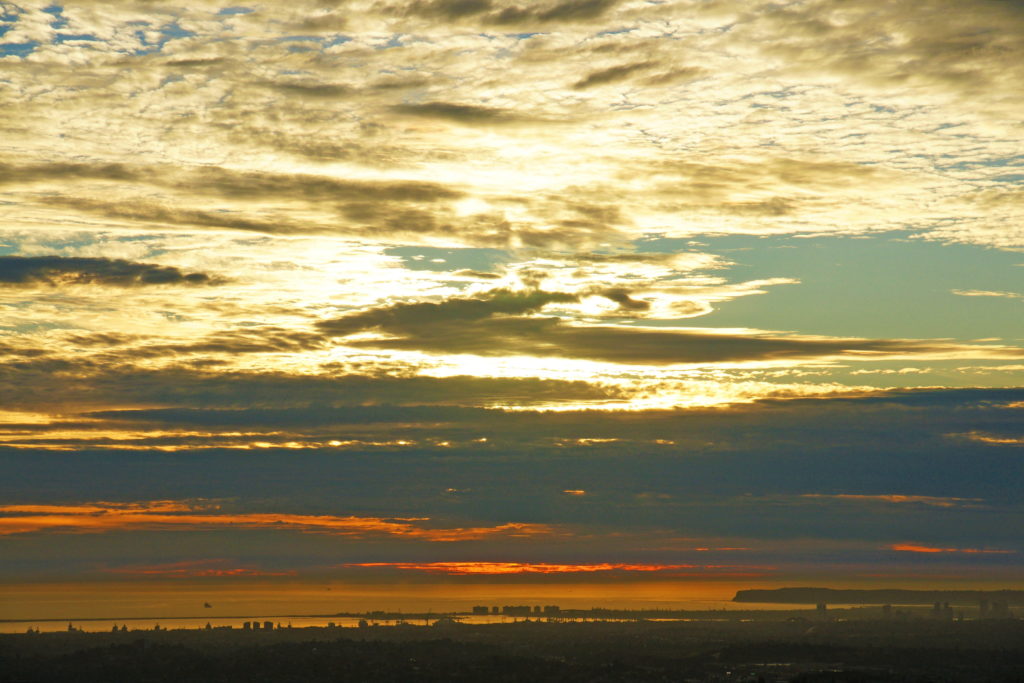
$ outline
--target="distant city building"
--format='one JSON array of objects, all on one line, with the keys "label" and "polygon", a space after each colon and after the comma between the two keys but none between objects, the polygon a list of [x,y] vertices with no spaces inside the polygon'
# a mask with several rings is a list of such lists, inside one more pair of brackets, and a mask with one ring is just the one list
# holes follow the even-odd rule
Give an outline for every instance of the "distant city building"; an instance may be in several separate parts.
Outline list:
[{"label": "distant city building", "polygon": [[491,612],[493,614],[499,614],[500,610],[498,606],[493,606]]},{"label": "distant city building", "polygon": [[939,602],[934,602],[932,610],[932,617],[936,619],[950,621],[954,618],[954,613],[953,609],[948,602],[941,603]]},{"label": "distant city building", "polygon": [[1007,602],[993,601],[991,604],[986,616],[987,618],[1000,619],[1011,618],[1011,613]]},{"label": "distant city building", "polygon": [[546,615],[555,615],[560,614],[561,611],[559,605],[548,605],[543,607],[543,613]]},{"label": "distant city building", "polygon": [[528,605],[523,605],[511,606],[507,605],[502,607],[502,614],[510,616],[529,616],[531,613],[531,607]]},{"label": "distant city building", "polygon": [[245,621],[243,625],[243,630],[252,630],[252,622],[248,621]]},{"label": "distant city building", "polygon": [[263,625],[263,629],[266,630],[273,630],[274,628],[274,623],[271,621],[264,621]]},{"label": "distant city building", "polygon": [[472,611],[473,615],[484,615],[488,614],[490,610],[487,606],[473,606]]}]

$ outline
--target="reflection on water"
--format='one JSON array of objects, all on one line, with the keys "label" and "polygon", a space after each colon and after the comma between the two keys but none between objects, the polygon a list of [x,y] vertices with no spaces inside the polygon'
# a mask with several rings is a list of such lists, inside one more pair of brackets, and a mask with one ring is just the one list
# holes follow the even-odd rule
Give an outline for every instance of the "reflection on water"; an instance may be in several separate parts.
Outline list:
[{"label": "reflection on water", "polygon": [[[115,627],[127,626],[129,631],[151,631],[158,626],[162,629],[204,629],[208,623],[212,628],[223,627],[242,629],[245,622],[274,622],[275,628],[292,626],[293,628],[312,627],[325,627],[332,623],[339,627],[357,627],[361,618],[349,617],[288,617],[266,615],[232,618],[111,619],[76,621],[69,622],[48,620],[44,621],[0,622],[0,633],[22,633],[30,629],[46,632],[67,631],[70,624],[74,629],[87,632],[110,632]],[[382,619],[373,623],[385,623]],[[386,623],[393,624],[395,620],[390,620]]]},{"label": "reflection on water", "polygon": [[586,609],[597,607],[620,609],[736,609],[740,606],[730,602],[737,589],[762,586],[739,586],[729,583],[702,584],[660,581],[593,584],[579,582],[496,584],[455,583],[357,584],[328,581],[322,583],[298,582],[109,582],[56,584],[47,582],[4,585],[0,590],[0,620],[61,620],[93,618],[115,620],[125,619],[182,618],[219,619],[268,615],[304,615],[363,614],[375,610],[421,614],[466,613],[475,605],[499,606],[510,605],[558,605],[563,609]]},{"label": "reflection on water", "polygon": [[[690,612],[810,609],[814,606],[731,602],[738,587],[728,583],[700,584],[680,582],[653,581],[591,584],[573,582],[508,584],[396,584],[290,583],[242,584],[146,582],[105,582],[93,584],[12,584],[0,589],[0,633],[23,633],[30,628],[46,632],[66,630],[70,620],[76,628],[91,632],[110,632],[115,625],[127,625],[130,630],[151,630],[157,625],[168,629],[216,627],[241,628],[245,621],[271,621],[284,627],[323,627],[332,621],[339,627],[357,627],[360,617],[377,610],[392,614],[417,614],[417,619],[406,617],[409,624],[424,625],[424,615],[458,614],[467,623],[502,623],[524,619],[526,615],[469,614],[474,607],[530,606],[531,611],[557,605],[562,610],[647,610],[647,618],[678,617],[710,618],[713,614],[678,614],[682,609]],[[650,610],[670,610],[676,613],[651,614]],[[394,625],[394,620],[377,620],[382,625]],[[549,616],[531,614],[531,618]]]}]

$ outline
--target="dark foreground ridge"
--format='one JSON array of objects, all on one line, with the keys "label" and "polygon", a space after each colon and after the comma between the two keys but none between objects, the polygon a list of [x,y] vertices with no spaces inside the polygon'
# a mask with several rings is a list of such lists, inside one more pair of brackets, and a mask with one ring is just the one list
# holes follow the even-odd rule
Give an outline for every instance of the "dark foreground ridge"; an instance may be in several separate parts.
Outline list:
[{"label": "dark foreground ridge", "polygon": [[909,616],[905,619],[846,619],[830,612],[827,621],[808,618],[674,622],[636,621],[557,622],[536,620],[502,624],[470,625],[440,619],[435,626],[367,626],[360,628],[317,627],[255,631],[228,628],[97,633],[67,632],[0,635],[0,683],[102,682],[163,683],[216,683],[239,681],[258,683],[446,681],[525,682],[729,681],[802,682],[834,681],[951,682],[1024,681],[1024,621],[1015,619],[950,621]]},{"label": "dark foreground ridge", "polygon": [[738,591],[733,601],[745,603],[878,605],[927,605],[937,603],[948,603],[952,605],[980,605],[984,603],[991,605],[1000,604],[1012,606],[1024,606],[1024,591],[1012,590],[984,591],[971,590],[937,591],[890,589],[859,590],[804,587],[774,589],[751,589]]}]

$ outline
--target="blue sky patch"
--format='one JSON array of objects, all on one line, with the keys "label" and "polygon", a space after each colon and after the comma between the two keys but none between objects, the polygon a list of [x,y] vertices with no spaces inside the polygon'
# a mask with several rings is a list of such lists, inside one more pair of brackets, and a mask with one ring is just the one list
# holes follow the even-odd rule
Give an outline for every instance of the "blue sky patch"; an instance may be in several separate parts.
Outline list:
[{"label": "blue sky patch", "polygon": [[54,44],[60,44],[71,41],[86,41],[95,42],[100,41],[100,38],[91,34],[68,34],[58,33],[54,39]]},{"label": "blue sky patch", "polygon": [[[1022,292],[1021,254],[968,245],[950,244],[911,238],[907,233],[888,233],[880,236],[799,238],[787,236],[761,237],[742,235],[701,238],[701,248],[734,262],[718,273],[732,282],[772,278],[796,278],[801,284],[768,286],[765,294],[741,297],[718,305],[715,312],[690,321],[695,324],[712,327],[751,327],[835,336],[928,338],[949,337],[965,340],[987,337],[1019,338],[1024,336],[1024,313],[1020,300],[993,296],[960,296],[953,291]],[[668,251],[689,249],[687,240],[654,240],[640,243],[643,250]]]},{"label": "blue sky patch", "polygon": [[0,43],[0,57],[12,56],[25,57],[30,54],[40,45],[39,41],[29,41],[20,43]]},{"label": "blue sky patch", "polygon": [[419,246],[393,247],[385,249],[383,253],[401,258],[404,267],[411,270],[422,270],[440,272],[468,269],[487,272],[491,271],[498,265],[511,260],[508,252],[499,249],[481,248],[438,248]]},{"label": "blue sky patch", "polygon": [[58,5],[52,5],[41,10],[54,16],[54,20],[50,24],[52,28],[59,29],[66,27],[69,21],[62,15],[63,11],[63,7]]},{"label": "blue sky patch", "polygon": [[170,40],[189,37],[193,37],[197,35],[193,32],[183,29],[176,23],[170,23],[162,26],[159,30],[161,37],[157,42],[153,43],[148,41],[144,31],[140,30],[135,33],[140,42],[144,47],[135,51],[134,55],[143,55],[161,52],[163,48]]}]

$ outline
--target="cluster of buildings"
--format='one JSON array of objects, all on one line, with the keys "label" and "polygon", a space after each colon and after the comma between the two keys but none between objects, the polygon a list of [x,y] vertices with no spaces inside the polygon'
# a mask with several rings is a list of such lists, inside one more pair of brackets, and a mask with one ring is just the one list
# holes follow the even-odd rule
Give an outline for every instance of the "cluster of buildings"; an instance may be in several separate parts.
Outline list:
[{"label": "cluster of buildings", "polygon": [[996,601],[990,602],[986,600],[981,600],[979,606],[980,618],[986,618],[999,619],[1012,618],[1012,614],[1006,601]]},{"label": "cluster of buildings", "polygon": [[501,607],[495,606],[490,607],[486,606],[474,606],[472,609],[472,614],[477,615],[486,615],[525,616],[555,616],[561,613],[560,607],[556,605],[549,605],[543,606],[537,605],[533,606],[525,605],[506,605]]},{"label": "cluster of buildings", "polygon": [[[979,603],[978,618],[983,619],[1008,619],[1013,618],[1013,614],[1009,607],[1009,603],[1002,601],[995,601],[981,600]],[[954,611],[948,602],[939,603],[935,602],[930,613],[933,618],[950,621],[954,619]],[[956,618],[962,620],[964,616],[963,610],[957,613]]]},{"label": "cluster of buildings", "polygon": [[[1014,617],[1007,602],[982,600],[979,602],[978,619],[1009,619]],[[959,620],[964,619],[964,611],[958,611],[954,616],[954,611],[949,602],[934,602],[930,616],[935,619],[950,621],[955,618]]]},{"label": "cluster of buildings", "polygon": [[[948,602],[941,603],[936,601],[933,605],[931,613],[932,618],[949,621],[954,620],[954,611]],[[963,619],[963,614],[961,611],[959,618]]]},{"label": "cluster of buildings", "polygon": [[[274,630],[275,626],[274,622],[268,620],[261,623],[258,621],[247,621],[243,623],[242,630]],[[280,628],[279,624],[276,628]]]}]

